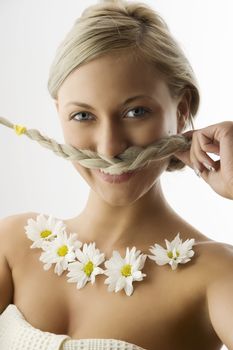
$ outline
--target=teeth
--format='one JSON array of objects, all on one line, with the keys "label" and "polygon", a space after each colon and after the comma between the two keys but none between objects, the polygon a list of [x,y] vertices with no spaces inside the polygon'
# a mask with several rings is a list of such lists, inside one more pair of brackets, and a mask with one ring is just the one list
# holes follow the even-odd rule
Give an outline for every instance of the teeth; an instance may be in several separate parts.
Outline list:
[{"label": "teeth", "polygon": [[112,175],[120,175],[124,173],[124,172],[113,174],[108,173],[108,172],[103,169],[100,169],[101,172],[105,174]]},{"label": "teeth", "polygon": [[[115,173],[111,174],[106,170],[99,168],[100,172],[105,173],[103,174],[113,175],[111,176],[116,175],[121,175],[127,173],[132,172],[132,170],[130,171],[123,171],[120,173]],[[142,169],[144,167],[141,167],[137,169],[134,171],[138,171]]]}]

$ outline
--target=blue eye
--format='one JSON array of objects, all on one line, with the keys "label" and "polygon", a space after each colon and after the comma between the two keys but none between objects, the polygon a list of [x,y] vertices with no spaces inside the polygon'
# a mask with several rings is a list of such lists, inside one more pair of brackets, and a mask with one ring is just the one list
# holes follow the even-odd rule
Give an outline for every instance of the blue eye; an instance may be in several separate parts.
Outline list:
[{"label": "blue eye", "polygon": [[142,115],[143,116],[146,112],[150,112],[148,110],[143,107],[137,107],[128,111],[129,112],[134,111],[138,111],[142,110],[145,112],[142,114],[139,113],[139,114],[140,115],[136,114],[136,117],[138,117]]},{"label": "blue eye", "polygon": [[[88,118],[86,119],[85,116],[86,115],[90,114],[87,112],[84,111],[76,113],[71,116],[71,119],[75,119],[73,120],[80,122],[91,120]],[[143,107],[139,106],[139,107],[134,108],[128,111],[127,113],[134,111],[137,111],[135,117],[138,118],[138,117],[142,118],[145,114],[150,112],[149,110]],[[83,116],[84,114],[84,117],[85,119],[77,118],[79,119],[73,118],[78,115],[82,115]],[[145,111],[142,113],[140,113],[141,110]],[[134,117],[130,117],[128,118],[135,119]],[[137,114],[138,112],[139,110],[139,114]]]},{"label": "blue eye", "polygon": [[84,112],[79,112],[71,116],[71,118],[79,122],[85,121],[89,119],[79,119],[73,118],[77,115],[82,115],[80,114],[84,115],[82,114],[88,114],[88,112],[82,111]]}]

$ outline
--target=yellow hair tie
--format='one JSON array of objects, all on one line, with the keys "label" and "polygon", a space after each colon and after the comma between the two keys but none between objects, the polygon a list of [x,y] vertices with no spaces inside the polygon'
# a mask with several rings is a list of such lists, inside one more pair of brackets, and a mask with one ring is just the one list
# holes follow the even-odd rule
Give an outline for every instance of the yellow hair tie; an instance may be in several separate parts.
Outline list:
[{"label": "yellow hair tie", "polygon": [[14,129],[17,135],[20,135],[26,132],[27,129],[25,129],[27,128],[21,125],[14,125]]}]

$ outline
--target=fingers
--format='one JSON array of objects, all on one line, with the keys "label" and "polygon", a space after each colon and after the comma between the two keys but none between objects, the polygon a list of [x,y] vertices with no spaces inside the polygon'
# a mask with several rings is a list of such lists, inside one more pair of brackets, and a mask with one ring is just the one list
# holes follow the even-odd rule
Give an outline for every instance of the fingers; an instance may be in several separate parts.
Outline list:
[{"label": "fingers", "polygon": [[[187,137],[191,137],[191,144],[189,150],[182,152],[176,152],[174,155],[179,159],[192,168],[196,173],[199,176],[205,181],[219,194],[226,198],[233,199],[233,121],[225,121],[221,123],[211,125],[205,128],[190,131],[182,134]],[[219,156],[218,160],[211,159],[211,153]]]},{"label": "fingers", "polygon": [[206,168],[213,171],[215,170],[216,162],[206,153],[213,153],[218,154],[219,152],[219,145],[213,144],[213,140],[212,140],[203,134],[202,129],[193,133],[192,144],[191,143],[190,154],[190,160],[194,167],[198,169],[200,172],[204,171],[204,168]]},{"label": "fingers", "polygon": [[223,129],[221,135],[220,134],[221,139],[220,144],[221,168],[224,170],[223,173],[224,180],[227,185],[231,194],[233,194],[233,122],[227,122],[226,128]]},{"label": "fingers", "polygon": [[204,128],[200,129],[202,133],[203,134],[209,139],[213,141],[215,144],[216,142],[219,143],[221,139],[222,141],[223,134],[231,132],[232,134],[233,132],[232,130],[233,126],[233,122],[231,121],[225,121],[220,123],[219,123],[208,126]]},{"label": "fingers", "polygon": [[220,152],[220,146],[219,142],[215,137],[217,136],[218,139],[220,139],[221,135],[219,135],[217,126],[215,124],[202,129],[189,130],[181,135],[193,139],[189,150],[181,152],[176,152],[174,155],[183,162],[190,167],[195,170],[195,168],[201,172],[202,172],[206,169],[215,171],[214,170],[218,169],[218,163],[211,158],[207,153],[213,153],[219,156]]},{"label": "fingers", "polygon": [[191,130],[182,134],[187,137],[192,139],[190,150],[182,152],[176,152],[174,155],[183,162],[190,167],[195,170],[195,167],[205,178],[209,175],[209,170],[215,171],[219,169],[220,165],[220,161],[214,161],[207,153],[219,155],[221,158],[221,165],[223,169],[227,169],[227,181],[233,181],[233,176],[229,174],[233,174],[233,156],[232,152],[233,148],[233,121],[224,121],[224,122],[216,124],[211,125],[201,129]]}]

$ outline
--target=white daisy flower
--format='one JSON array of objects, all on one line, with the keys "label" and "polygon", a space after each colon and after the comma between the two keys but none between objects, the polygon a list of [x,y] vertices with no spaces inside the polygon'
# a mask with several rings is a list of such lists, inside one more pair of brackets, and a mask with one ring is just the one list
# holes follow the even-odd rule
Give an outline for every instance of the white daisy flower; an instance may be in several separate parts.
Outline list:
[{"label": "white daisy flower", "polygon": [[132,282],[135,281],[141,281],[147,275],[140,271],[144,266],[145,261],[148,255],[144,254],[139,254],[142,252],[139,250],[136,251],[136,247],[133,247],[130,251],[127,246],[125,259],[124,257],[123,259],[118,251],[114,251],[111,258],[105,262],[105,268],[106,266],[105,274],[109,277],[105,279],[104,284],[108,284],[108,291],[110,292],[114,291],[117,292],[124,288],[126,294],[129,296],[133,293],[133,289]]},{"label": "white daisy flower", "polygon": [[34,242],[30,247],[33,248],[42,248],[45,241],[49,241],[53,239],[65,230],[66,226],[63,222],[55,218],[50,215],[48,219],[42,214],[41,214],[36,217],[36,221],[31,218],[27,221],[28,225],[23,227],[25,228],[27,237]]},{"label": "white daisy flower", "polygon": [[93,243],[84,243],[83,250],[82,252],[80,249],[76,250],[76,257],[79,261],[72,262],[68,266],[69,273],[66,275],[70,278],[66,282],[73,282],[77,283],[77,289],[81,289],[85,286],[87,282],[91,281],[92,284],[94,284],[96,275],[104,273],[104,270],[98,266],[105,260],[104,253],[100,253],[99,249],[95,249],[95,242]]},{"label": "white daisy flower", "polygon": [[195,239],[188,239],[183,243],[179,236],[179,232],[176,237],[170,243],[169,241],[165,239],[167,249],[164,248],[158,244],[154,244],[154,246],[151,246],[150,252],[155,255],[148,255],[149,258],[153,260],[159,265],[164,265],[168,263],[171,266],[172,270],[176,270],[178,263],[184,264],[191,260],[190,258],[194,255],[194,251],[191,249],[195,242]]},{"label": "white daisy flower", "polygon": [[82,242],[77,239],[77,233],[71,233],[68,238],[66,232],[61,232],[56,238],[51,241],[48,241],[43,244],[43,248],[44,252],[43,251],[39,259],[41,261],[45,264],[43,269],[48,270],[54,262],[55,264],[54,272],[60,276],[64,270],[66,270],[68,266],[68,263],[75,261],[75,254],[78,249],[82,246]]}]

